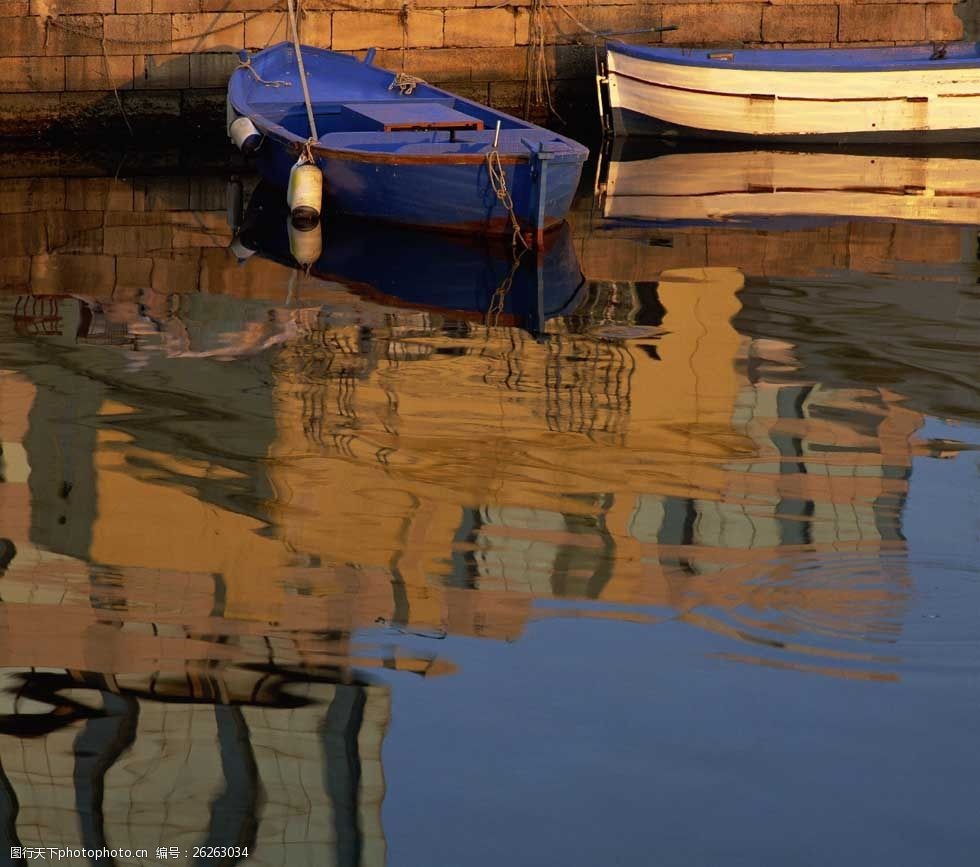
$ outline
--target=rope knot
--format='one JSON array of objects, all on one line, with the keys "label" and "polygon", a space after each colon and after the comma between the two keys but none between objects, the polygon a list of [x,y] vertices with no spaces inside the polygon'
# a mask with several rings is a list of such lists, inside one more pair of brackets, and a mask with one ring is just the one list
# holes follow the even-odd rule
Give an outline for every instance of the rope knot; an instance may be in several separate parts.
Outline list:
[{"label": "rope knot", "polygon": [[313,152],[313,147],[317,144],[317,140],[311,137],[304,143],[298,162],[300,164],[315,164],[315,158]]},{"label": "rope knot", "polygon": [[418,84],[425,84],[424,80],[410,74],[403,72],[397,72],[388,87],[389,92],[397,88],[402,96],[408,96],[412,94]]}]

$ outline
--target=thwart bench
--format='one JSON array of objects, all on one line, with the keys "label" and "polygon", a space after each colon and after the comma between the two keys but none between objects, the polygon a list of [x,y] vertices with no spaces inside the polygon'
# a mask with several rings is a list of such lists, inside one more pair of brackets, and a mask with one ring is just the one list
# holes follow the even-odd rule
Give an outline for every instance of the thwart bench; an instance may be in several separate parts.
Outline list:
[{"label": "thwart bench", "polygon": [[376,102],[348,103],[344,108],[363,119],[367,120],[374,128],[385,132],[402,131],[430,131],[441,130],[450,132],[450,141],[454,141],[456,131],[480,131],[484,129],[483,121],[437,102],[407,101],[394,102]]}]

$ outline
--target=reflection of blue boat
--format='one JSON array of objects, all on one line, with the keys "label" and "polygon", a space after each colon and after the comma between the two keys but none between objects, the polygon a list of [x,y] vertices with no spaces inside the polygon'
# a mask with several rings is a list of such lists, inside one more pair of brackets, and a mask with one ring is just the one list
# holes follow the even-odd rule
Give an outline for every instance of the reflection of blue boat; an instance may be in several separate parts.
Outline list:
[{"label": "reflection of blue boat", "polygon": [[232,75],[229,85],[229,110],[251,120],[264,138],[256,154],[262,175],[284,188],[291,169],[309,141],[312,155],[323,172],[326,211],[446,230],[510,234],[511,216],[498,194],[502,186],[492,181],[491,163],[500,170],[522,229],[538,233],[558,225],[568,212],[588,149],[565,137],[420,82],[331,51],[302,47],[318,139],[312,142],[310,126],[298,81],[297,60],[292,46],[284,42],[258,53]]},{"label": "reflection of blue boat", "polygon": [[[322,253],[308,268],[314,276],[343,284],[355,292],[389,305],[452,311],[465,319],[478,319],[501,325],[518,325],[536,334],[547,319],[573,312],[584,297],[586,286],[572,243],[570,228],[565,223],[549,236],[544,249],[526,251],[516,259],[509,244],[435,234],[416,229],[348,220],[327,221],[312,232],[322,232]],[[263,182],[254,192],[245,215],[239,241],[263,256],[297,268],[290,241],[287,211],[279,191]]]}]

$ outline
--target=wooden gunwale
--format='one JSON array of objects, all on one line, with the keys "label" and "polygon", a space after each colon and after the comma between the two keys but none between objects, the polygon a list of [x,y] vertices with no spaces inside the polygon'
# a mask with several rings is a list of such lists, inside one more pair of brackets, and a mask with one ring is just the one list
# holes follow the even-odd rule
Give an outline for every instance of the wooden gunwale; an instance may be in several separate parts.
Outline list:
[{"label": "wooden gunwale", "polygon": [[[923,53],[919,56],[878,63],[841,66],[840,60],[850,55],[893,50],[925,50],[936,45],[880,46],[862,49],[780,49],[772,51],[771,56],[784,58],[793,55],[795,60],[803,60],[814,54],[824,55],[821,63],[795,64],[746,63],[741,58],[745,56],[760,58],[770,54],[768,49],[719,49],[714,54],[707,47],[671,48],[662,44],[645,46],[624,42],[614,41],[607,44],[609,53],[643,63],[708,71],[733,71],[755,73],[875,75],[881,73],[919,72],[938,69],[947,72],[976,70],[980,64],[980,52],[948,58],[934,58]],[[734,52],[739,51],[740,61],[710,64],[699,61],[700,51],[705,51],[707,60],[734,60]],[[976,40],[967,40],[962,44],[976,47]],[[685,52],[678,56],[677,51]]]},{"label": "wooden gunwale", "polygon": [[[487,163],[487,154],[469,154],[435,155],[411,154],[400,155],[330,148],[314,145],[311,149],[314,156],[319,158],[392,165],[482,165]],[[529,162],[529,157],[504,154],[500,154],[501,164],[513,165]],[[290,150],[298,155],[303,149],[302,142],[298,147],[289,142]]]},{"label": "wooden gunwale", "polygon": [[[486,163],[488,154],[451,154],[441,155],[407,154],[402,155],[325,147],[319,143],[311,145],[311,152],[316,158],[390,165],[481,165]],[[252,121],[264,136],[280,140],[288,151],[299,157],[308,143],[278,124],[271,123],[259,115],[251,115]],[[531,155],[530,151],[527,156],[501,153],[500,162],[506,165],[516,165],[529,162]],[[239,107],[233,106],[237,112]]]},{"label": "wooden gunwale", "polygon": [[[828,97],[780,96],[776,94],[758,94],[738,93],[730,91],[717,91],[686,87],[643,78],[617,70],[609,70],[610,78],[618,76],[635,82],[662,89],[708,96],[727,97],[746,99],[770,99],[785,102],[850,103],[907,102],[928,100],[928,97],[893,96],[843,97]],[[937,94],[937,98],[956,98],[979,97],[980,93],[948,94]]]}]

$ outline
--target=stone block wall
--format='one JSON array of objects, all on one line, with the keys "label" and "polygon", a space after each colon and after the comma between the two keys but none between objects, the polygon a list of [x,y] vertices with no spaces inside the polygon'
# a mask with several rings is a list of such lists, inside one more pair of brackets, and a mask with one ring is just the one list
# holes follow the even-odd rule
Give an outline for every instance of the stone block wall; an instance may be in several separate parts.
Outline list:
[{"label": "stone block wall", "polygon": [[[301,5],[300,37],[307,43],[357,54],[375,46],[379,65],[404,70],[474,98],[511,110],[546,101],[541,74],[545,73],[554,95],[580,97],[587,107],[593,95],[592,31],[619,31],[677,25],[676,31],[630,38],[681,44],[725,44],[819,46],[909,43],[960,38],[964,27],[953,0],[755,0],[648,3],[624,0],[305,0]],[[208,126],[223,115],[224,86],[242,48],[258,49],[287,38],[285,0],[0,0],[0,134],[17,135],[123,127],[123,117],[159,127],[180,118]]]}]

